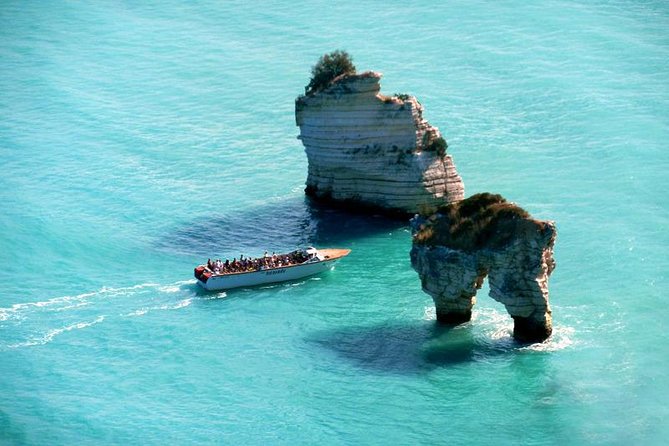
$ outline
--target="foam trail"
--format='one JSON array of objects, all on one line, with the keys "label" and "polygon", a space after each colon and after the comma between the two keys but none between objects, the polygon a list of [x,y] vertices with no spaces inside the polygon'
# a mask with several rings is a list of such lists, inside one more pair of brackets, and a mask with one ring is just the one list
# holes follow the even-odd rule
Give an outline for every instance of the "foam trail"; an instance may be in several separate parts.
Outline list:
[{"label": "foam trail", "polygon": [[122,317],[130,317],[141,316],[149,312],[149,309],[147,308],[143,308],[133,312],[125,314],[121,314]]},{"label": "foam trail", "polygon": [[17,313],[23,310],[34,308],[42,308],[51,307],[56,305],[78,303],[89,299],[96,296],[101,296],[126,294],[130,291],[158,285],[154,283],[146,283],[135,285],[130,287],[118,288],[103,287],[97,291],[84,293],[76,295],[69,295],[51,298],[43,301],[19,303],[8,307],[0,307],[0,318],[7,319],[13,313]]},{"label": "foam trail", "polygon": [[[93,317],[97,314],[122,309],[118,317],[131,317],[142,316],[155,310],[175,310],[187,307],[193,302],[193,292],[187,288],[195,284],[194,279],[166,284],[148,282],[126,287],[103,287],[97,291],[51,298],[39,301],[15,304],[0,309],[0,329],[7,332],[7,337],[18,335],[24,340],[17,339],[13,344],[4,344],[9,348],[24,347],[47,344],[64,332],[85,328],[103,321],[106,316],[99,316],[92,320],[81,320]],[[172,296],[182,296],[178,301]],[[121,301],[113,302],[109,299],[117,299]]]},{"label": "foam trail", "polygon": [[180,291],[183,287],[185,285],[194,285],[197,281],[193,279],[192,280],[178,281],[172,284],[167,285],[159,287],[158,290],[162,292],[168,293],[172,293]]},{"label": "foam trail", "polygon": [[165,305],[157,307],[151,309],[162,310],[171,310],[183,308],[189,306],[192,302],[193,298],[188,298],[181,301],[174,305]]},{"label": "foam trail", "polygon": [[211,300],[222,299],[228,296],[226,292],[220,292],[209,296],[203,297],[203,300]]},{"label": "foam trail", "polygon": [[105,315],[100,315],[95,320],[88,322],[80,322],[68,325],[64,327],[50,330],[43,337],[20,343],[8,346],[11,348],[25,347],[29,346],[44,345],[52,341],[57,336],[63,333],[78,329],[86,328],[102,322],[105,318]]},{"label": "foam trail", "polygon": [[163,285],[152,282],[148,282],[126,287],[121,287],[117,288],[104,286],[100,289],[96,291],[83,293],[76,295],[69,295],[51,298],[41,301],[14,304],[8,307],[0,307],[0,322],[10,319],[21,319],[25,318],[25,313],[32,309],[36,309],[44,311],[62,311],[76,308],[88,305],[96,298],[108,298],[124,296],[132,294],[140,290],[150,290],[154,289],[163,293],[174,293],[182,290],[184,285],[191,285],[195,283],[195,280],[186,280],[184,281],[178,281],[171,284]]},{"label": "foam trail", "polygon": [[90,305],[90,302],[84,301],[85,302],[81,302],[57,308],[52,311],[54,311],[58,312],[63,311],[70,309],[77,308],[85,306]]},{"label": "foam trail", "polygon": [[154,307],[147,308],[145,307],[135,311],[125,314],[119,315],[122,317],[133,317],[142,316],[150,312],[158,310],[174,310],[184,308],[188,306],[193,302],[193,298],[189,298],[182,300],[173,305],[165,305]]}]

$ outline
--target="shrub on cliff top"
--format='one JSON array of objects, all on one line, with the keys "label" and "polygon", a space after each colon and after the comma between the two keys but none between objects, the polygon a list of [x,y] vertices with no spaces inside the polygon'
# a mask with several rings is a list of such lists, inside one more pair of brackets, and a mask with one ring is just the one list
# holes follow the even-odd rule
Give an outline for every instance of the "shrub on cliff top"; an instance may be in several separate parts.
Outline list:
[{"label": "shrub on cliff top", "polygon": [[480,193],[461,201],[444,206],[437,211],[442,217],[429,219],[414,236],[414,241],[419,244],[434,246],[441,245],[460,250],[469,251],[484,248],[499,248],[507,245],[517,233],[517,223],[521,220],[531,220],[530,214],[515,204],[506,201],[500,194]]},{"label": "shrub on cliff top", "polygon": [[328,54],[324,54],[312,68],[311,71],[312,77],[309,83],[305,88],[306,94],[310,95],[322,90],[329,85],[332,80],[341,75],[349,73],[354,74],[356,69],[352,61],[352,57],[345,51],[341,50],[336,50]]}]

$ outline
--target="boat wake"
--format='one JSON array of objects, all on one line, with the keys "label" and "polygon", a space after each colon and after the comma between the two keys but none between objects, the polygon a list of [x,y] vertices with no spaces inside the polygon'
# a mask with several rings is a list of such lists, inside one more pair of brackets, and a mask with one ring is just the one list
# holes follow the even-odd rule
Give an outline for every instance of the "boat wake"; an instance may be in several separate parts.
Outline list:
[{"label": "boat wake", "polygon": [[69,295],[58,297],[50,298],[43,301],[19,303],[8,307],[0,307],[0,322],[10,319],[23,319],[31,310],[38,309],[42,309],[45,311],[61,311],[91,304],[90,300],[97,298],[109,298],[127,295],[134,291],[146,288],[158,287],[161,285],[154,283],[145,283],[128,287],[118,288],[103,287],[97,291],[84,293],[76,295]]},{"label": "boat wake", "polygon": [[195,280],[189,280],[165,284],[149,282],[121,288],[103,287],[96,291],[50,298],[32,302],[23,302],[0,308],[0,349],[37,346],[47,344],[62,334],[90,327],[101,323],[107,319],[118,317],[125,318],[142,316],[156,311],[177,310],[190,306],[196,294]]},{"label": "boat wake", "polygon": [[157,306],[149,307],[142,308],[129,313],[121,314],[118,316],[125,317],[133,317],[142,316],[150,312],[158,310],[174,310],[183,308],[189,306],[192,302],[194,298],[186,298],[176,303]]},{"label": "boat wake", "polygon": [[26,347],[46,344],[52,341],[57,335],[77,329],[81,329],[89,327],[102,322],[105,318],[105,316],[98,316],[95,320],[88,322],[80,322],[68,325],[64,327],[50,330],[46,334],[40,338],[34,338],[31,340],[20,343],[8,345],[9,348]]},{"label": "boat wake", "polygon": [[215,293],[211,293],[202,297],[201,298],[201,299],[206,300],[214,300],[226,298],[229,295],[225,292],[221,291],[222,292]]}]

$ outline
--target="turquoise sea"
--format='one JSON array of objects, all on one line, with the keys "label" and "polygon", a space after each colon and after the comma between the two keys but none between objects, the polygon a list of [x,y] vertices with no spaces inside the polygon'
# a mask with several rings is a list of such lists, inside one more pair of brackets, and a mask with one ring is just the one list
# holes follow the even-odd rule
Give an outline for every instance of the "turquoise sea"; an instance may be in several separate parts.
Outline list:
[{"label": "turquoise sea", "polygon": [[[7,0],[0,3],[0,445],[138,444],[331,445],[666,444],[669,438],[667,301],[669,261],[669,5],[666,1],[334,2],[48,2]],[[512,323],[502,307],[481,290],[472,322],[451,330],[436,326],[433,306],[409,263],[410,236],[406,223],[312,207],[303,196],[307,164],[294,119],[294,100],[308,82],[310,68],[321,54],[339,48],[350,51],[359,70],[383,71],[383,92],[415,94],[426,108],[425,116],[443,132],[469,195],[484,191],[499,193],[558,226],[557,267],[550,282],[555,333],[546,343],[522,347],[511,340]],[[352,248],[352,253],[331,272],[300,282],[213,294],[198,292],[191,269],[208,258],[286,250],[305,245]]]}]

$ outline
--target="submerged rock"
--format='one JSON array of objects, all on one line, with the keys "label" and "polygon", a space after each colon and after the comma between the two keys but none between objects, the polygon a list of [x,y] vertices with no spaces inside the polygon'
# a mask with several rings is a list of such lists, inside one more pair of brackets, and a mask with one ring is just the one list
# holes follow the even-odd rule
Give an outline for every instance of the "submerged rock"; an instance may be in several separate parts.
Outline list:
[{"label": "submerged rock", "polygon": [[309,95],[298,97],[296,101],[296,120],[308,159],[308,174],[305,192],[313,198],[345,204],[361,205],[404,214],[413,214],[424,209],[437,207],[461,200],[464,195],[464,186],[450,155],[446,155],[447,146],[438,129],[422,118],[423,107],[413,96],[387,97],[379,94],[381,73],[366,72],[359,74],[345,74],[335,79],[324,89]]},{"label": "submerged rock", "polygon": [[504,305],[514,321],[514,337],[520,341],[533,342],[542,341],[549,337],[552,331],[551,309],[549,304],[548,279],[555,266],[553,251],[556,235],[555,222],[535,220],[524,210],[500,196],[486,193],[475,195],[463,201],[445,206],[429,216],[417,216],[412,221],[413,243],[410,262],[420,277],[423,290],[432,297],[435,303],[438,321],[457,324],[470,320],[476,293],[487,275],[490,288],[490,296]]}]

